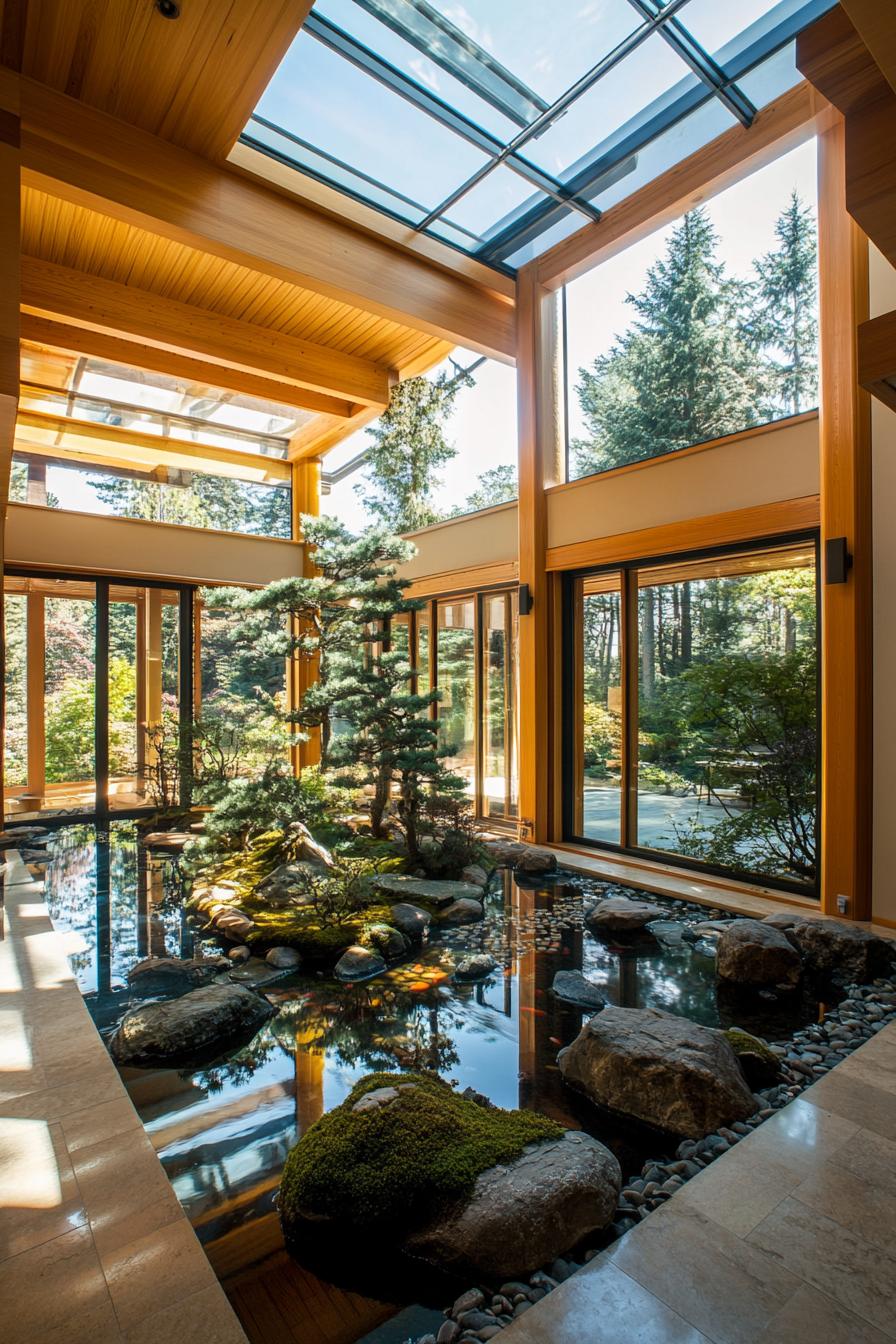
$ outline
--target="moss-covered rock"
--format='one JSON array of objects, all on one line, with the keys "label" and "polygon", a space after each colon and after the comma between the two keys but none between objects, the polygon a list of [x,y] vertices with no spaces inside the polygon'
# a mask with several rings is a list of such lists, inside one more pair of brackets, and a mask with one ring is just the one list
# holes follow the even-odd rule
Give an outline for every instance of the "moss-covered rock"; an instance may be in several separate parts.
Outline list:
[{"label": "moss-covered rock", "polygon": [[738,1028],[729,1028],[723,1033],[738,1060],[747,1082],[754,1088],[768,1086],[776,1082],[780,1074],[780,1060],[764,1040]]},{"label": "moss-covered rock", "polygon": [[[345,1102],[316,1122],[291,1151],[284,1169],[279,1202],[281,1218],[287,1238],[324,1219],[347,1229],[382,1229],[399,1240],[422,1222],[471,1192],[479,1175],[494,1165],[514,1160],[530,1143],[561,1138],[564,1131],[549,1119],[529,1112],[485,1109],[459,1095],[437,1077],[420,1074],[372,1074],[358,1082]],[[397,1096],[386,1104],[355,1110],[364,1096],[384,1088],[396,1088]]]}]

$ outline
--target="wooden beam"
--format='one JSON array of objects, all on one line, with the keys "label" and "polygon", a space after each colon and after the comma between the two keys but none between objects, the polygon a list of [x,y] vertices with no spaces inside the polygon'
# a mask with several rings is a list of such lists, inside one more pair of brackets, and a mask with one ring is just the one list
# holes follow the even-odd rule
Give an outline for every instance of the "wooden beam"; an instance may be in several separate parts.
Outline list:
[{"label": "wooden beam", "polygon": [[896,93],[896,25],[891,0],[840,0],[841,7],[852,23],[882,73]]},{"label": "wooden beam", "polygon": [[830,109],[809,83],[804,81],[761,110],[750,127],[736,125],[603,213],[600,222],[588,225],[546,251],[537,262],[538,283],[550,289],[559,288],[720,192],[807,139],[830,121]]},{"label": "wooden beam", "polygon": [[[320,511],[320,459],[307,459],[292,463],[293,540],[302,541],[302,575],[310,578],[317,572],[312,555],[302,536],[301,515],[318,516]],[[318,677],[319,660],[294,656],[287,660],[286,673],[287,707],[289,711],[298,710],[307,690]],[[294,745],[291,749],[291,759],[294,772],[298,773],[303,769],[318,765],[321,757],[321,741],[319,728],[309,731],[308,740]],[[297,622],[292,629],[295,636],[302,632]]]},{"label": "wooden beam", "polygon": [[843,5],[836,5],[799,34],[796,43],[796,63],[799,70],[810,83],[845,116],[877,100],[887,89],[887,83]]},{"label": "wooden beam", "polygon": [[842,122],[819,137],[819,259],[821,519],[822,546],[828,539],[843,538],[854,562],[845,582],[822,582],[822,696],[821,719],[822,761],[821,879],[822,909],[837,915],[839,899],[845,898],[849,917],[862,921],[871,917],[872,645],[871,451],[870,398],[858,385],[856,328],[868,315],[868,243],[846,211],[846,133]]},{"label": "wooden beam", "polygon": [[284,482],[290,480],[290,467],[286,461],[251,452],[235,450],[162,435],[151,435],[127,428],[19,408],[16,441],[32,453],[53,456],[66,456],[67,439],[79,458],[95,454],[100,461],[109,456],[116,460],[126,456],[132,466],[141,463],[149,467],[166,466],[188,471],[195,470],[251,481]]},{"label": "wooden beam", "polygon": [[519,618],[519,806],[521,835],[531,839],[547,841],[552,817],[551,786],[552,771],[551,706],[555,688],[550,685],[550,648],[553,635],[550,590],[546,572],[547,522],[546,488],[562,480],[557,379],[558,330],[556,297],[548,293],[538,282],[535,262],[519,271],[517,293],[519,336],[517,359],[518,380],[519,488],[518,504],[519,550],[519,583],[528,585],[532,598],[532,612]]},{"label": "wooden beam", "polygon": [[383,405],[388,399],[389,371],[373,362],[198,307],[32,257],[22,257],[22,303],[26,310],[119,334],[123,332],[164,349],[200,355],[226,365],[287,380],[315,391],[370,405]]},{"label": "wooden beam", "polygon": [[861,386],[873,394],[887,406],[896,411],[896,309],[862,323],[858,329],[858,375]]},{"label": "wooden beam", "polygon": [[354,402],[303,388],[294,383],[188,355],[79,324],[24,312],[20,316],[20,339],[51,349],[75,353],[111,362],[130,368],[163,374],[183,382],[229,391],[270,403],[299,408],[338,419],[348,417],[356,410]]},{"label": "wooden beam", "polygon": [[451,248],[445,248],[445,263],[439,267],[331,216],[327,216],[227,167],[220,167],[30,80],[23,80],[23,181],[37,189],[206,252],[511,363],[515,341],[513,301],[496,291],[477,285],[452,270]]}]

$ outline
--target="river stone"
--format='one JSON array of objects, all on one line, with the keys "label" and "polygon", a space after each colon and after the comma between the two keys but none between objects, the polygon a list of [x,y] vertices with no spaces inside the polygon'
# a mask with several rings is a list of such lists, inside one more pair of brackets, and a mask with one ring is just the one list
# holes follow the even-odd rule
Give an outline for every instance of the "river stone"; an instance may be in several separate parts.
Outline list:
[{"label": "river stone", "polygon": [[223,907],[212,916],[213,927],[232,942],[242,943],[255,927],[254,921],[242,911],[234,907]]},{"label": "river stone", "polygon": [[515,870],[521,873],[536,875],[555,871],[557,867],[556,857],[551,851],[531,846],[527,846],[515,862]]},{"label": "river stone", "polygon": [[422,900],[438,909],[444,908],[461,899],[481,900],[481,890],[471,883],[454,881],[417,878],[401,874],[388,873],[376,875],[373,880],[374,887],[393,896]]},{"label": "river stone", "polygon": [[273,1010],[266,1000],[252,990],[233,983],[219,983],[193,990],[176,999],[140,1005],[127,1013],[109,1043],[110,1053],[116,1062],[125,1066],[148,1067],[156,1065],[178,1066],[220,1055],[231,1043],[248,1041],[272,1014]]},{"label": "river stone", "polygon": [[813,974],[841,983],[869,983],[878,977],[888,975],[892,967],[895,949],[891,942],[855,925],[779,912],[762,922],[784,933],[802,955],[807,969]]},{"label": "river stone", "polygon": [[463,924],[475,922],[483,918],[484,910],[480,901],[469,898],[460,898],[439,913],[439,922],[445,924]]},{"label": "river stone", "polygon": [[753,1114],[756,1105],[731,1048],[722,1033],[656,1009],[635,1009],[609,1006],[586,1022],[576,1040],[557,1057],[565,1081],[584,1093],[594,1104],[684,1137],[698,1139]]},{"label": "river stone", "polygon": [[422,941],[432,920],[430,913],[411,903],[402,902],[391,906],[390,914],[394,927],[412,941],[418,943]]},{"label": "river stone", "polygon": [[557,998],[595,1013],[605,1007],[606,1001],[598,987],[586,978],[582,972],[573,970],[560,970],[555,974],[552,985],[552,992]]},{"label": "river stone", "polygon": [[782,931],[761,921],[744,919],[735,921],[720,933],[717,943],[717,972],[721,979],[747,987],[785,985],[793,988],[799,981],[803,970],[799,953]]},{"label": "river stone", "polygon": [[180,853],[195,837],[188,832],[181,831],[151,832],[143,837],[142,842],[144,846],[151,849]]},{"label": "river stone", "polygon": [[200,957],[184,960],[174,957],[151,957],[137,963],[128,973],[128,980],[131,987],[144,994],[180,994],[213,982],[221,973],[230,970],[230,961],[225,957]]},{"label": "river stone", "polygon": [[277,969],[297,969],[301,963],[301,956],[294,948],[279,946],[270,949],[265,956],[266,963]]},{"label": "river stone", "polygon": [[498,866],[515,866],[527,848],[522,842],[506,839],[493,839],[484,842],[484,848]]},{"label": "river stone", "polygon": [[405,956],[410,948],[410,940],[399,930],[385,923],[375,923],[367,928],[366,936],[372,948],[388,961],[395,961]]},{"label": "river stone", "polygon": [[347,949],[336,963],[335,974],[338,979],[345,981],[365,980],[382,973],[386,968],[385,960],[376,952],[363,946],[355,945]]},{"label": "river stone", "polygon": [[460,880],[480,888],[487,887],[489,882],[489,875],[485,869],[477,864],[471,864],[463,869]]},{"label": "river stone", "polygon": [[465,956],[457,964],[454,973],[454,979],[464,981],[475,981],[484,979],[496,969],[498,963],[494,957],[487,953],[477,953]]},{"label": "river stone", "polygon": [[245,945],[239,945],[228,950],[227,955],[228,959],[231,964],[238,964],[246,962],[251,958],[252,954],[250,948]]},{"label": "river stone", "polygon": [[590,1135],[570,1130],[559,1139],[530,1145],[511,1163],[489,1168],[478,1177],[470,1197],[412,1234],[404,1246],[409,1253],[449,1273],[495,1283],[533,1271],[612,1221],[621,1185],[620,1166],[611,1152]]},{"label": "river stone", "polygon": [[586,915],[585,922],[589,929],[596,933],[633,933],[641,930],[652,921],[666,918],[669,912],[648,902],[621,897],[610,897],[597,903]]}]

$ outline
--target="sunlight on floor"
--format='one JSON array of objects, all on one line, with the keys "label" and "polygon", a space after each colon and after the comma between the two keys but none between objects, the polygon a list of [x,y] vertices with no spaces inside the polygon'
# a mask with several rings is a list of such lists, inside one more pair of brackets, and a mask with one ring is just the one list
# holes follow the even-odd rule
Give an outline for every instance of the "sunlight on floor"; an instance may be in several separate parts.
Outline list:
[{"label": "sunlight on floor", "polygon": [[59,1206],[62,1201],[62,1192],[49,1124],[41,1120],[2,1118],[0,1122],[0,1188],[2,1192],[2,1207],[47,1209]]}]

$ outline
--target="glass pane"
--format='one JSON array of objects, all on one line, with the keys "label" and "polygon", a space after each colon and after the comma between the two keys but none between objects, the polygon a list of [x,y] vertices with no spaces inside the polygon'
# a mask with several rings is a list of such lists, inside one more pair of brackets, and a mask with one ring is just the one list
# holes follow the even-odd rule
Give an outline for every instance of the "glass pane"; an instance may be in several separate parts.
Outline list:
[{"label": "glass pane", "polygon": [[27,690],[26,667],[27,597],[22,593],[10,592],[8,579],[4,598],[4,637],[5,727],[4,750],[4,785],[6,789],[26,786],[28,773],[27,746]]},{"label": "glass pane", "polygon": [[499,232],[511,222],[510,216],[523,208],[531,208],[549,198],[518,173],[505,166],[500,166],[491,172],[448,210],[441,222],[465,228],[482,239]]},{"label": "glass pane", "polygon": [[137,592],[138,622],[142,635],[138,647],[139,663],[137,681],[137,718],[142,730],[138,742],[138,787],[147,800],[160,807],[174,807],[180,801],[179,649],[179,595],[177,591],[146,588]]},{"label": "glass pane", "polygon": [[438,603],[437,658],[437,682],[441,697],[438,707],[440,744],[451,751],[446,763],[467,781],[468,791],[474,794],[476,781],[475,602],[471,599]]},{"label": "glass pane", "polygon": [[690,0],[679,16],[680,22],[705,50],[724,66],[734,54],[741,51],[762,34],[806,8],[806,0],[781,0],[780,4],[772,0],[740,0],[737,5],[718,4],[718,0]]},{"label": "glass pane", "polygon": [[44,693],[46,807],[90,811],[95,803],[95,659],[96,615],[95,592],[93,583],[61,582],[53,585],[53,594],[43,597],[45,642],[44,653]]},{"label": "glass pane", "polygon": [[111,585],[109,593],[109,809],[133,807],[144,800],[138,794],[138,777],[143,745],[143,731],[138,720],[138,678],[142,672],[137,638],[145,632],[145,621],[141,621],[145,604],[145,589]]},{"label": "glass pane", "polygon": [[577,582],[576,619],[581,640],[580,669],[574,711],[577,716],[576,749],[574,763],[574,834],[592,839],[619,844],[621,839],[622,796],[621,787],[622,753],[621,620],[621,575],[616,573],[591,576]]},{"label": "glass pane", "polygon": [[638,844],[688,856],[722,867],[810,885],[816,877],[817,768],[817,647],[815,550],[809,543],[641,571],[639,578],[639,701]]},{"label": "glass pane", "polygon": [[510,818],[516,816],[516,746],[514,689],[516,650],[514,604],[510,593],[483,596],[483,663],[485,679],[482,718],[482,760],[483,764],[482,807],[485,817]]},{"label": "glass pane", "polygon": [[425,209],[432,208],[487,160],[484,154],[358,68],[302,32],[288,52],[258,105],[257,113],[312,145],[357,169]]},{"label": "glass pane", "polygon": [[422,694],[429,690],[430,680],[430,632],[429,607],[427,606],[417,613],[416,618],[417,641],[416,660],[416,668],[418,672],[418,691]]}]

